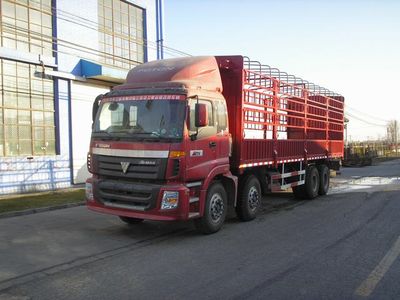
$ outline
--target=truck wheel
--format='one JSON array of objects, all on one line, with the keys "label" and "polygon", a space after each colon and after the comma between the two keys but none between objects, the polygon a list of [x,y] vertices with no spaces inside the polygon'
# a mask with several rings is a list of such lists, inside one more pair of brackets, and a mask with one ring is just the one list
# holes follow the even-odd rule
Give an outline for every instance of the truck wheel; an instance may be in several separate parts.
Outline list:
[{"label": "truck wheel", "polygon": [[248,221],[253,220],[256,216],[260,208],[261,204],[261,197],[262,199],[260,184],[258,179],[254,175],[250,175],[245,178],[242,187],[241,185],[240,193],[236,207],[236,212],[239,219],[243,221]]},{"label": "truck wheel", "polygon": [[309,166],[306,171],[305,182],[305,198],[308,199],[313,199],[318,196],[320,182],[318,169],[314,166]]},{"label": "truck wheel", "polygon": [[330,179],[330,171],[328,167],[324,164],[319,166],[318,167],[319,174],[320,180],[318,195],[326,195],[329,189]]},{"label": "truck wheel", "polygon": [[126,223],[131,225],[138,224],[144,221],[143,220],[143,219],[127,217],[123,216],[119,216],[120,220]]},{"label": "truck wheel", "polygon": [[224,223],[227,211],[227,197],[226,192],[222,184],[218,183],[213,183],[209,188],[207,192],[207,196],[206,200],[204,213],[203,217],[194,220],[195,225],[198,230],[204,234],[210,234],[219,231],[223,224]]}]

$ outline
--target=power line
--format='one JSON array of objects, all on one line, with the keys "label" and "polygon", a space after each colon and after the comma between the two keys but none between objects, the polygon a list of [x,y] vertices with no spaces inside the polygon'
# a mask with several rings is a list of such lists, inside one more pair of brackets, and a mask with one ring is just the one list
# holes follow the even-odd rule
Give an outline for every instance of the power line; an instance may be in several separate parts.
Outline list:
[{"label": "power line", "polygon": [[[18,35],[30,38],[30,41],[22,41],[17,39],[17,37],[13,38],[7,37],[13,41],[17,41],[38,47],[45,48],[40,42],[50,42],[48,43],[57,42],[58,46],[60,46],[72,50],[78,51],[79,53],[73,53],[64,51],[59,49],[57,50],[52,49],[51,51],[54,53],[64,54],[69,55],[73,55],[79,58],[86,58],[78,54],[83,53],[90,55],[97,55],[105,59],[109,58],[115,60],[119,61],[123,63],[132,63],[140,64],[140,62],[136,61],[109,53],[95,49],[76,44],[66,41],[48,36],[40,35],[33,33],[28,30],[24,29],[18,29]],[[8,29],[9,25],[5,25],[2,32],[13,33],[13,31]],[[106,65],[113,66],[115,65],[104,63]],[[50,40],[45,40],[46,36]],[[11,28],[17,28],[16,27]]]},{"label": "power line", "polygon": [[375,120],[384,122],[386,123],[390,121],[390,120],[385,119],[374,116],[360,110],[352,107],[347,104],[346,103],[346,107],[344,108],[348,109],[353,110],[355,113],[364,115],[364,117],[370,118]]},{"label": "power line", "polygon": [[[97,32],[102,32],[106,33],[105,31],[99,30],[99,24],[96,22],[82,17],[60,9],[54,6],[50,5],[46,5],[35,0],[31,0],[29,1],[37,4],[41,5],[52,11],[56,11],[57,15],[57,19],[72,23]],[[163,45],[164,51],[168,54],[172,56],[191,56],[191,55],[182,51],[173,48],[168,46]],[[152,49],[157,50],[157,42],[142,38],[142,42],[138,42],[138,39],[130,37],[130,40],[132,40],[138,44],[147,46]],[[22,4],[15,1],[8,1],[15,4],[21,5]],[[115,32],[111,32],[109,33],[115,34]]]},{"label": "power line", "polygon": [[364,123],[374,126],[379,127],[387,127],[387,124],[385,125],[371,122],[362,118],[352,114],[353,113],[345,112],[345,116],[349,118],[350,119],[352,118]]}]

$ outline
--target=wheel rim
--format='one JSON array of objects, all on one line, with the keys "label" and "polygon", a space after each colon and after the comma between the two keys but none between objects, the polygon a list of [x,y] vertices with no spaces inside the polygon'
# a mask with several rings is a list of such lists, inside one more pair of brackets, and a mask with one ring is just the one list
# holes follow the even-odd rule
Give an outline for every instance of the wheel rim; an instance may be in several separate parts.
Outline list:
[{"label": "wheel rim", "polygon": [[219,194],[217,193],[213,195],[210,202],[210,215],[212,220],[216,223],[220,221],[223,215],[224,211],[224,202],[222,196]]},{"label": "wheel rim", "polygon": [[327,173],[325,173],[323,179],[324,177],[324,186],[326,190],[329,185],[329,179]]},{"label": "wheel rim", "polygon": [[260,198],[259,193],[256,187],[254,186],[252,186],[249,191],[248,196],[248,201],[249,207],[251,210],[255,210],[259,206]]},{"label": "wheel rim", "polygon": [[317,177],[318,176],[314,175],[312,177],[312,185],[314,190],[316,191],[318,187],[318,182]]}]

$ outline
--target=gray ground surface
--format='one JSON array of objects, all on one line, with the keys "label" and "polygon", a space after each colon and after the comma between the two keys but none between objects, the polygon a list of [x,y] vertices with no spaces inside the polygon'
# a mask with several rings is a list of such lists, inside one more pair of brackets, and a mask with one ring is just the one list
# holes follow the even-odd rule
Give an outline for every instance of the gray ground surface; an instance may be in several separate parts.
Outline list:
[{"label": "gray ground surface", "polygon": [[[233,215],[219,233],[207,236],[199,235],[191,224],[177,223],[145,222],[135,226],[127,226],[114,217],[92,213],[81,207],[67,209],[5,219],[0,219],[0,299],[217,299],[360,299],[369,297],[373,299],[400,299],[400,259],[397,253],[396,242],[400,235],[400,199],[399,195],[400,161],[396,160],[371,167],[343,169],[342,174],[332,180],[333,189],[330,195],[311,201],[295,202],[290,193],[270,195],[264,199],[264,212],[254,222],[240,223]],[[362,283],[371,283],[371,277],[376,283],[360,290]],[[383,263],[382,268],[370,273]]]}]

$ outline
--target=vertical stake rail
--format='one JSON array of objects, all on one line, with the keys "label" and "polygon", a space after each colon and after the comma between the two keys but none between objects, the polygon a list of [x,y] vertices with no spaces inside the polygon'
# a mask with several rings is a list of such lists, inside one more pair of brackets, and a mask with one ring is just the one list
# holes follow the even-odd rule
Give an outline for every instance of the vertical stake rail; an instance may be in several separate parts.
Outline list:
[{"label": "vertical stake rail", "polygon": [[251,75],[245,70],[247,69],[243,69],[242,72],[242,88],[241,107],[241,118],[240,127],[241,125],[240,131],[241,135],[240,140],[240,152],[239,157],[240,161],[243,156],[244,150],[243,152],[244,146],[243,148],[245,136],[245,127],[246,129],[245,122],[246,122],[245,115],[244,102],[248,99],[245,99],[246,95],[245,88],[244,90],[245,84],[250,82],[250,79],[247,77]]},{"label": "vertical stake rail", "polygon": [[[305,175],[306,174],[300,174],[299,177],[299,181],[306,180]],[[304,162],[300,161],[300,172],[303,171],[303,163]]]},{"label": "vertical stake rail", "polygon": [[307,162],[307,141],[308,135],[307,131],[308,127],[308,120],[307,116],[308,108],[308,90],[304,89],[303,89],[304,107],[304,160],[306,164]]},{"label": "vertical stake rail", "polygon": [[278,103],[279,83],[277,79],[273,79],[273,139],[277,140],[277,135],[278,117],[277,115],[278,111]]},{"label": "vertical stake rail", "polygon": [[325,140],[326,148],[326,154],[328,159],[330,151],[329,142],[329,104],[330,98],[325,96],[326,106],[326,112],[325,110],[326,118],[325,126],[326,130]]},{"label": "vertical stake rail", "polygon": [[[300,174],[299,179],[299,181],[305,180],[305,174]],[[303,164],[301,160],[300,163],[300,171],[303,171]]]},{"label": "vertical stake rail", "polygon": [[278,156],[277,143],[277,136],[278,116],[278,101],[279,95],[278,97],[279,91],[279,81],[275,78],[273,78],[273,105],[273,149],[275,165],[277,165]]},{"label": "vertical stake rail", "polygon": [[269,99],[267,98],[269,97],[264,97],[264,100],[263,97],[260,95],[259,94],[260,99],[260,103],[262,102],[263,105],[265,105],[264,110],[264,114],[263,118],[264,124],[263,128],[264,134],[263,132],[264,139],[267,139],[268,125],[269,127],[268,120],[268,107],[267,109]]}]

